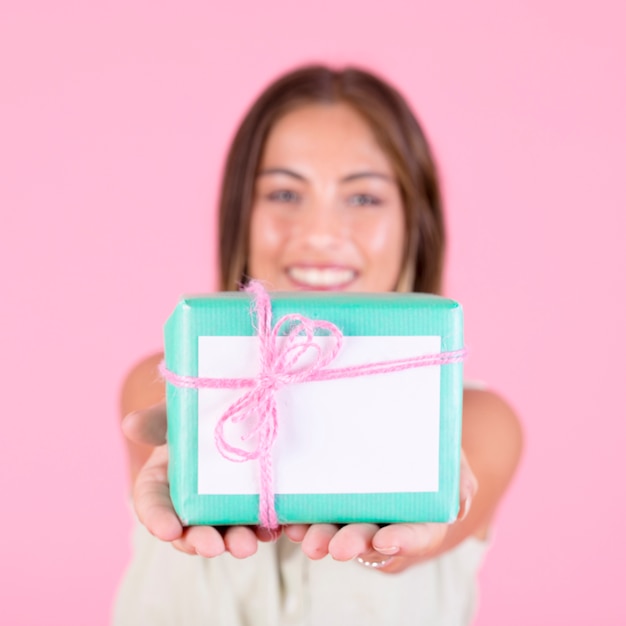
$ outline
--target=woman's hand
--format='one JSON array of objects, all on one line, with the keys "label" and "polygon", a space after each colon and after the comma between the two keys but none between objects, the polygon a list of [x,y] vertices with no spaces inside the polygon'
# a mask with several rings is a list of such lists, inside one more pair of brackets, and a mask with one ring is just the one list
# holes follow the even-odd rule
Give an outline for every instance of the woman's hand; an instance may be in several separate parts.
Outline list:
[{"label": "woman's hand", "polygon": [[[123,432],[131,442],[155,447],[148,458],[138,471],[133,490],[133,498],[136,512],[141,523],[158,539],[172,543],[174,547],[185,553],[212,558],[227,551],[237,558],[247,558],[256,552],[259,540],[267,541],[276,536],[263,529],[246,526],[219,527],[207,526],[183,527],[173,507],[170,496],[168,476],[168,452],[166,442],[167,416],[164,402],[150,408],[130,413],[122,421]],[[284,527],[290,540],[301,543],[303,552],[311,559],[319,559],[329,554],[338,561],[348,561],[360,557],[364,561],[376,564],[381,571],[398,572],[415,563],[435,555],[445,539],[449,524],[392,524],[381,528],[374,524],[351,524],[341,527],[332,524],[292,525]],[[466,459],[462,454],[461,473],[461,506],[459,520],[466,516],[477,485]]]},{"label": "woman's hand", "polygon": [[[141,523],[158,539],[172,543],[175,548],[185,553],[210,558],[227,551],[237,558],[247,558],[256,552],[259,540],[268,541],[276,536],[261,528],[246,526],[219,527],[207,526],[183,527],[173,507],[170,496],[168,476],[168,452],[166,442],[167,416],[164,402],[150,408],[130,413],[122,421],[123,432],[130,441],[154,448],[147,460],[138,471],[134,484],[133,497],[136,512]],[[320,559],[329,554],[337,561],[349,561],[358,557],[385,572],[398,572],[413,564],[436,555],[442,546],[450,528],[449,524],[428,523],[424,524],[393,524],[381,527],[375,524],[350,524],[342,527],[332,524],[292,525],[284,527],[285,532],[292,541],[301,543],[303,552],[311,559]],[[477,488],[477,483],[464,454],[462,454],[459,522],[466,517]]]},{"label": "woman's hand", "polygon": [[[351,524],[341,527],[331,524],[299,525],[285,526],[285,532],[292,541],[301,542],[303,551],[310,559],[319,559],[329,554],[337,561],[348,561],[357,558],[374,568],[390,573],[399,572],[414,564],[437,555],[441,552],[450,529],[453,525],[436,523],[414,524],[390,524],[381,528],[375,524]],[[477,490],[477,482],[464,454],[462,452],[460,487],[460,509],[455,526],[466,518],[473,498]]]},{"label": "woman's hand", "polygon": [[[393,524],[382,527],[372,524],[351,524],[341,527],[330,524],[284,526],[285,533],[294,541],[302,543],[302,550],[310,559],[319,559],[329,554],[338,561],[347,561],[360,556],[363,561],[384,564],[377,567],[385,572],[399,572],[414,564],[442,553],[472,535],[484,537],[496,506],[512,477],[520,457],[523,439],[519,422],[511,407],[494,393],[477,390],[466,390],[464,394],[463,427],[463,448],[471,460],[472,470],[463,452],[461,460],[460,493],[460,512],[457,521],[451,524]],[[151,533],[186,553],[214,557],[227,550],[240,559],[256,553],[259,541],[270,541],[276,535],[255,527],[224,527],[196,526],[184,528],[172,507],[167,473],[168,457],[166,442],[167,418],[164,402],[165,388],[157,373],[157,366],[163,355],[157,354],[142,361],[129,373],[122,390],[122,426],[127,439],[135,505],[138,517]],[[481,486],[479,496],[475,498],[479,481]]]},{"label": "woman's hand", "polygon": [[[294,541],[301,542],[303,551],[312,559],[319,559],[328,554],[338,560],[350,560],[357,557],[385,572],[399,572],[414,564],[439,555],[472,536],[485,539],[495,509],[513,476],[521,455],[523,439],[520,423],[512,408],[495,393],[482,390],[466,390],[464,394],[463,427],[460,485],[460,511],[456,521],[450,524],[392,524],[381,528],[372,524],[351,524],[340,528],[334,525],[296,525],[285,528],[285,533]],[[477,496],[479,482],[481,491]]]},{"label": "woman's hand", "polygon": [[122,421],[122,430],[130,441],[141,445],[154,447],[146,462],[138,469],[133,490],[133,497],[135,509],[140,522],[155,536],[164,541],[171,542],[175,548],[188,554],[199,555],[210,558],[227,551],[237,558],[249,557],[256,552],[259,540],[268,541],[273,537],[269,532],[252,527],[242,526],[223,527],[199,526],[184,527],[176,514],[171,501],[168,477],[168,452],[166,442],[167,416],[164,402],[150,408],[130,413]]}]

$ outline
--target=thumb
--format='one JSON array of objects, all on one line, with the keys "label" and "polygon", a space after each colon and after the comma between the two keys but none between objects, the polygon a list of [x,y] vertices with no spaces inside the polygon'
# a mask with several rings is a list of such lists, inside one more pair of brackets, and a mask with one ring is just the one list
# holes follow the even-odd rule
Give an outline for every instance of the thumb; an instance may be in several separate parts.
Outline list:
[{"label": "thumb", "polygon": [[146,409],[132,412],[126,415],[122,420],[122,430],[125,436],[130,440],[136,443],[144,444],[154,446],[158,446],[166,443],[167,425],[167,415],[165,402],[161,402]]}]

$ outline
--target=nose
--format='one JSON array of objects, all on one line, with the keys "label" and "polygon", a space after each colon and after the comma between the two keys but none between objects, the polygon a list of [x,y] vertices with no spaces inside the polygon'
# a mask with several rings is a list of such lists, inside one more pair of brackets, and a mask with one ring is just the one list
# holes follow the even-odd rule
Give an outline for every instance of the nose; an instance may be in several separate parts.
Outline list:
[{"label": "nose", "polygon": [[328,200],[319,199],[310,203],[304,208],[300,227],[301,242],[309,247],[323,249],[331,248],[338,244],[345,235],[346,227],[345,221],[340,209]]}]

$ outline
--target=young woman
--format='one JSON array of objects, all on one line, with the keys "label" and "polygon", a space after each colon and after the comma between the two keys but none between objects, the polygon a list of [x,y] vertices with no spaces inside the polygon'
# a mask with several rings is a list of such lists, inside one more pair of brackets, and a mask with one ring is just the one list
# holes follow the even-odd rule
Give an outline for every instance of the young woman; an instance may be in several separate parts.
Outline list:
[{"label": "young woman", "polygon": [[[468,624],[474,611],[476,577],[493,513],[515,470],[521,450],[521,433],[517,417],[503,400],[488,390],[466,389],[464,396],[460,514],[454,524],[394,524],[381,527],[371,524],[287,526],[278,542],[271,542],[263,530],[247,527],[182,527],[168,498],[165,393],[156,371],[161,354],[140,362],[129,374],[122,392],[123,429],[128,439],[134,503],[139,520],[134,557],[117,599],[116,624],[255,624],[263,625]],[[252,106],[235,136],[226,164],[220,207],[220,255],[221,289],[234,290],[251,278],[261,279],[274,290],[440,291],[445,237],[439,186],[430,148],[411,110],[396,90],[372,74],[351,68],[340,72],[316,65],[291,72],[270,85]],[[393,454],[393,439],[380,428],[381,454]]]}]

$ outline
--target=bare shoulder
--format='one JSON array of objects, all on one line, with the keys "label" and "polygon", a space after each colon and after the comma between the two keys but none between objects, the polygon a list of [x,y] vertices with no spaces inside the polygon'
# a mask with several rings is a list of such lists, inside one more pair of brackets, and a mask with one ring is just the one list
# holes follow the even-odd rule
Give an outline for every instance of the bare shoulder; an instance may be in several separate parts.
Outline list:
[{"label": "bare shoulder", "polygon": [[165,396],[165,386],[159,375],[158,366],[164,356],[160,352],[144,358],[134,365],[127,374],[122,385],[120,399],[122,416],[134,411],[141,410],[163,401]]},{"label": "bare shoulder", "polygon": [[496,481],[497,491],[504,490],[519,463],[523,447],[523,432],[519,419],[514,410],[501,396],[491,391],[470,389],[464,392],[463,427],[463,447],[473,469],[482,475]]}]

